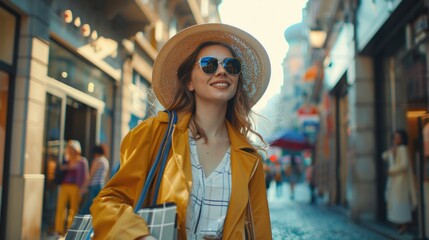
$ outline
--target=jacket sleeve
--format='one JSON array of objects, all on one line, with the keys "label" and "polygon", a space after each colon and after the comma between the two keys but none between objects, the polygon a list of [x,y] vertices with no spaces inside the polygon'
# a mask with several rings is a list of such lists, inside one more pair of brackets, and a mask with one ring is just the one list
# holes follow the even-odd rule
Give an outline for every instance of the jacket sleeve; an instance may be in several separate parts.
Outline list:
[{"label": "jacket sleeve", "polygon": [[105,186],[95,199],[91,208],[91,213],[93,217],[94,239],[135,239],[149,234],[149,230],[145,221],[133,211],[135,202],[138,198],[151,164],[149,160],[151,156],[150,140],[151,125],[147,121],[142,123],[138,130],[134,129],[129,132],[122,141],[121,146],[120,155],[121,165],[119,170]]},{"label": "jacket sleeve", "polygon": [[392,154],[390,149],[385,151],[382,153],[382,159],[386,161],[389,160],[389,156],[390,158]]},{"label": "jacket sleeve", "polygon": [[266,192],[264,173],[263,168],[262,159],[260,158],[252,178],[250,182],[249,188],[250,192],[250,203],[252,212],[252,216],[254,225],[254,229],[255,239],[272,239],[271,226],[267,197]]},{"label": "jacket sleeve", "polygon": [[409,165],[409,161],[408,156],[407,147],[403,146],[399,146],[396,151],[395,164],[390,168],[389,169],[389,173],[394,174],[403,173],[401,172],[405,173]]}]

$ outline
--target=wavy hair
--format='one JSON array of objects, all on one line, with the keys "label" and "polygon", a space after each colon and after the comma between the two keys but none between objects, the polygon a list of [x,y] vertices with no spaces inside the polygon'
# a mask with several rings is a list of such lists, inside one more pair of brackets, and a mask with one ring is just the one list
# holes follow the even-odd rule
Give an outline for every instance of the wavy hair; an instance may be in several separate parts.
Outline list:
[{"label": "wavy hair", "polygon": [[[178,112],[191,112],[194,116],[196,110],[196,106],[194,93],[188,89],[189,84],[191,80],[191,74],[197,59],[197,57],[201,50],[206,47],[216,45],[222,46],[228,49],[235,58],[237,55],[231,47],[226,44],[219,42],[205,42],[196,48],[196,50],[184,60],[178,68],[177,77],[180,83],[172,102],[167,108],[169,110],[175,110]],[[253,120],[250,115],[252,112],[250,104],[250,99],[243,85],[243,74],[239,74],[237,89],[236,93],[233,98],[228,101],[227,106],[226,118],[239,132],[249,140],[249,134],[254,134],[264,143],[262,136],[253,129]],[[195,122],[193,117],[190,124],[193,136],[197,139],[203,138],[207,143],[207,138],[202,128]]]}]

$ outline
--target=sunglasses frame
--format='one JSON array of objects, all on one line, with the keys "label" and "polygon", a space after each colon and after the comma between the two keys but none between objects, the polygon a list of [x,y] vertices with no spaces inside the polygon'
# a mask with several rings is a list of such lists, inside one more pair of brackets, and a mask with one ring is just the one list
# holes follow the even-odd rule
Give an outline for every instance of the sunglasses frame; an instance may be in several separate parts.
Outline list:
[{"label": "sunglasses frame", "polygon": [[[219,67],[220,62],[221,63],[226,72],[231,75],[237,75],[241,73],[241,67],[242,69],[241,61],[237,58],[233,57],[229,57],[222,59],[224,60],[219,60],[218,58],[211,56],[204,56],[200,58],[196,64],[198,64],[200,68],[201,71],[206,74],[209,75],[215,74]],[[208,73],[205,71],[204,71],[201,63],[203,58],[211,58],[216,60],[217,65],[213,72],[212,73]],[[240,68],[240,71],[237,73],[232,73],[228,71],[228,67],[224,66],[226,65],[226,60],[237,60],[239,64]],[[208,60],[207,62],[209,62]]]}]

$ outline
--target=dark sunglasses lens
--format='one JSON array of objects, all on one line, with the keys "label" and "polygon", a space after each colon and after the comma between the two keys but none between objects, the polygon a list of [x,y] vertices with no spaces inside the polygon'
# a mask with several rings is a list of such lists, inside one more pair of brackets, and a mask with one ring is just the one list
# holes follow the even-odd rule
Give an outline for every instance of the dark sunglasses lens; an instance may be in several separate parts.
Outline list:
[{"label": "dark sunglasses lens", "polygon": [[200,59],[200,66],[203,72],[207,74],[211,74],[215,72],[217,69],[218,65],[218,61],[216,58],[210,57],[204,57]]},{"label": "dark sunglasses lens", "polygon": [[226,71],[231,74],[239,74],[241,71],[241,64],[239,60],[234,58],[227,58],[223,60],[223,65]]}]

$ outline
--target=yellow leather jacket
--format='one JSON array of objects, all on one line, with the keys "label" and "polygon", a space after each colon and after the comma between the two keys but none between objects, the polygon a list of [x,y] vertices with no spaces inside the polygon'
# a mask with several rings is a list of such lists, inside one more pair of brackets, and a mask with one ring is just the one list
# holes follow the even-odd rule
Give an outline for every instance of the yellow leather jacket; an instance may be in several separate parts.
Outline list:
[{"label": "yellow leather jacket", "polygon": [[[135,239],[149,234],[146,222],[133,212],[133,208],[140,194],[150,167],[157,153],[168,124],[168,114],[161,111],[158,116],[147,119],[129,132],[122,141],[121,148],[121,168],[102,190],[94,200],[91,210],[93,217],[94,239]],[[224,224],[223,239],[244,239],[247,208],[249,203],[253,222],[253,230],[255,239],[271,239],[271,228],[262,163],[260,155],[236,129],[227,120],[227,127],[231,143],[232,190],[227,214]],[[174,129],[171,149],[159,192],[157,203],[168,202],[175,202],[177,206],[179,239],[186,239],[186,213],[188,198],[191,189],[192,179],[190,160],[190,149],[188,139],[188,126],[191,114],[179,114],[179,119]]]}]

